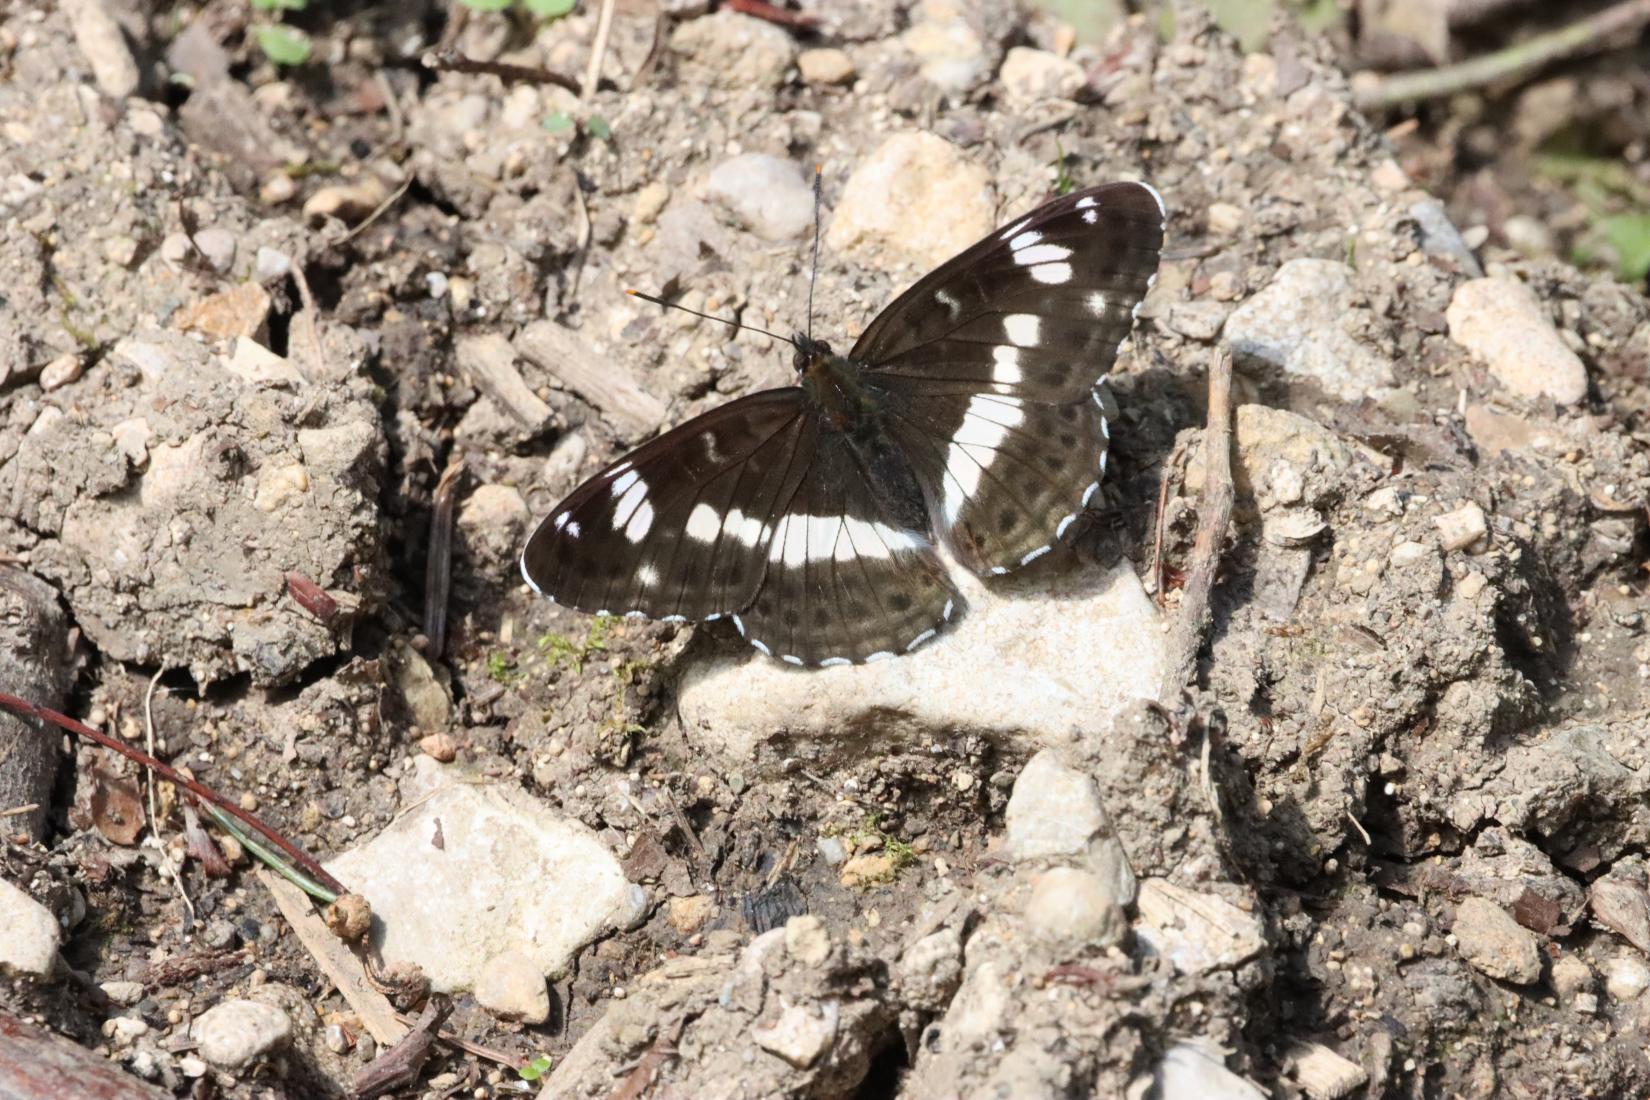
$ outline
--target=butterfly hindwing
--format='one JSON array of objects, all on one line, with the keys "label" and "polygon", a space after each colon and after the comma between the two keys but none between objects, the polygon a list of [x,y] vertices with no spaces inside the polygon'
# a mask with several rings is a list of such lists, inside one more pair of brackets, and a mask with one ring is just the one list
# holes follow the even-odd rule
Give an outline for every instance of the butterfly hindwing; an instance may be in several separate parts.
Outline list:
[{"label": "butterfly hindwing", "polygon": [[817,430],[796,389],[764,391],[724,405],[651,441],[581,485],[535,531],[522,555],[522,574],[535,589],[566,606],[593,612],[638,613],[655,618],[709,619],[740,610],[751,602],[764,577],[767,550],[773,529],[811,464]]},{"label": "butterfly hindwing", "polygon": [[902,654],[932,638],[952,616],[957,601],[927,534],[927,517],[922,495],[906,460],[886,448],[857,447],[845,434],[822,434],[812,466],[776,527],[768,549],[766,577],[750,608],[735,619],[741,631],[758,649],[796,664],[838,664]]}]

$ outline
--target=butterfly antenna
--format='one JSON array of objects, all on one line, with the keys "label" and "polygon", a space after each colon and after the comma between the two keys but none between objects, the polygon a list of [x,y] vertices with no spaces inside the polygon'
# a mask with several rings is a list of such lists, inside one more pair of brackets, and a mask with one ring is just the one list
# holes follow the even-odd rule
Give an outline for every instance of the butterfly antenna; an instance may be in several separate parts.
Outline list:
[{"label": "butterfly antenna", "polygon": [[795,340],[752,325],[746,324],[736,319],[717,316],[689,308],[653,295],[633,289],[627,289],[626,294],[653,303],[665,308],[678,310],[691,315],[729,325],[736,330],[745,329],[795,346]]},{"label": "butterfly antenna", "polygon": [[811,329],[814,295],[814,289],[817,279],[820,240],[822,193],[822,165],[816,165],[813,190],[814,194],[814,212],[815,232],[813,240],[812,261],[808,289],[806,333],[811,343]]}]

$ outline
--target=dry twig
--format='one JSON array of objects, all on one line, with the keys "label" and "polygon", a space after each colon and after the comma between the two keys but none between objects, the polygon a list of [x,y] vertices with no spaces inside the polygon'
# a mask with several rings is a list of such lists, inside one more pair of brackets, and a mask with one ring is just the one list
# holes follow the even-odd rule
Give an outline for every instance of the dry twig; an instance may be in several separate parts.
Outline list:
[{"label": "dry twig", "polygon": [[603,0],[600,10],[590,57],[584,76],[580,96],[581,102],[588,102],[597,90],[602,66],[607,48],[615,5],[615,0]]},{"label": "dry twig", "polygon": [[416,1084],[441,1024],[451,1014],[453,1007],[450,1000],[439,995],[431,997],[413,1028],[393,1047],[386,1051],[358,1073],[351,1083],[351,1094],[359,1100],[369,1100]]},{"label": "dry twig", "polygon": [[424,617],[424,631],[428,644],[425,654],[432,661],[439,660],[444,650],[447,628],[447,612],[451,581],[452,541],[458,482],[465,468],[461,454],[449,463],[441,476],[434,493],[426,570],[426,583]]}]

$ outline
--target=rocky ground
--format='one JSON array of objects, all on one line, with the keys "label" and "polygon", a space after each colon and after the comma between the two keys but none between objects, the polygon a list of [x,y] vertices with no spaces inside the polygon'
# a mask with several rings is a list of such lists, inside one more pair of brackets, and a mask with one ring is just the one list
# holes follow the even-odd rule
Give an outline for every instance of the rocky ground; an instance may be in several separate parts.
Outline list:
[{"label": "rocky ground", "polygon": [[[413,1095],[592,1097],[1633,1097],[1650,1091],[1650,735],[1645,600],[1650,459],[1650,304],[1637,289],[1456,227],[1404,154],[1357,114],[1331,48],[1283,27],[1253,54],[1184,9],[1168,41],[1143,17],[1084,47],[1052,19],[993,4],[803,4],[813,30],[690,5],[616,6],[594,89],[576,93],[599,31],[595,4],[558,19],[395,5],[298,13],[314,55],[279,69],[251,44],[272,16],[234,1],[160,12],[80,1],[11,9],[0,43],[0,685],[158,754],[274,825],[372,903],[376,983],[233,839],[215,867],[180,796],[107,752],[0,722],[8,816],[0,859],[0,1036],[57,1032],[85,1067],[122,1066],[113,1095],[336,1096],[402,1030],[381,987],[411,964],[456,1004],[446,1029],[482,1052],[440,1044]],[[530,596],[514,563],[532,520],[628,444],[790,372],[782,348],[623,296],[634,285],[784,332],[803,320],[816,163],[826,184],[815,328],[844,346],[898,288],[991,228],[1070,184],[1145,177],[1168,201],[1168,251],[1118,368],[1110,477],[1065,555],[970,595],[959,629],[898,662],[798,673],[757,659],[731,629],[592,620]],[[1235,354],[1235,513],[1196,685],[1158,699],[1202,494],[1206,372],[1217,349]],[[444,633],[426,613],[431,530],[457,509]],[[424,64],[441,49],[535,71],[520,80]],[[528,1086],[514,1068],[543,1055],[550,1071]]]}]

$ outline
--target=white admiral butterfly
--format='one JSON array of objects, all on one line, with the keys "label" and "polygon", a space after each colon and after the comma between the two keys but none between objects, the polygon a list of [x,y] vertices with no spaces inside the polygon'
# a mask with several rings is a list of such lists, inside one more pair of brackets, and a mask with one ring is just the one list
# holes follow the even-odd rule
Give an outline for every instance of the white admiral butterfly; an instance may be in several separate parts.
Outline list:
[{"label": "white admiral butterfly", "polygon": [[799,385],[751,394],[693,419],[635,450],[576,488],[533,533],[521,557],[522,574],[534,590],[574,609],[680,621],[730,618],[753,647],[794,664],[834,665],[895,656],[926,643],[954,616],[958,600],[934,546],[942,540],[960,563],[980,575],[1004,574],[1047,553],[1093,496],[1104,472],[1109,432],[1100,390],[1157,270],[1167,216],[1161,199],[1147,184],[1114,182],[1059,197],[992,234],[925,276],[876,318],[846,357],[805,335],[793,338]]}]

